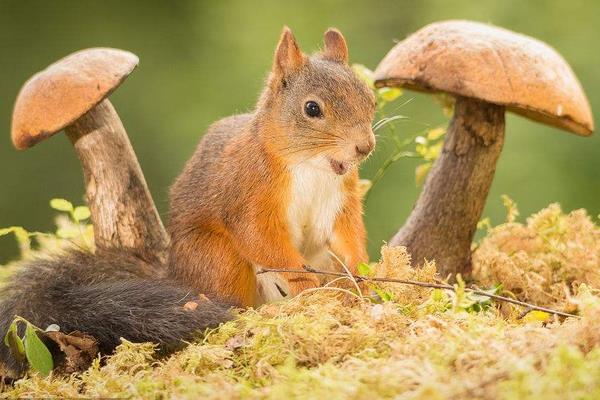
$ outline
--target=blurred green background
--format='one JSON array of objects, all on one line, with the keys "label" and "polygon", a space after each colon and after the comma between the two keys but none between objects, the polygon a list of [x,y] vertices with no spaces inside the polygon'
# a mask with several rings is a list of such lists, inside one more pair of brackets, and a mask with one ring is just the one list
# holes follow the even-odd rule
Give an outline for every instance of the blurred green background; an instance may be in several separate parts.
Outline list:
[{"label": "blurred green background", "polygon": [[[166,215],[168,187],[191,154],[208,124],[222,117],[251,110],[261,88],[282,26],[289,24],[306,52],[319,48],[323,31],[330,26],[339,27],[349,42],[351,60],[373,68],[397,40],[431,22],[444,19],[459,18],[488,22],[536,37],[552,45],[566,58],[579,78],[596,113],[600,107],[600,49],[600,2],[579,0],[563,1],[298,1],[285,5],[280,1],[44,1],[0,0],[0,193],[0,227],[21,225],[31,230],[48,230],[53,228],[49,199],[60,196],[81,204],[83,188],[79,164],[68,140],[61,134],[25,152],[16,152],[10,142],[10,120],[13,102],[22,83],[34,73],[64,55],[86,47],[107,46],[131,50],[142,59],[139,68],[111,98],[122,119],[136,151],[161,215]],[[582,138],[514,116],[507,117],[507,139],[484,215],[491,217],[493,223],[502,222],[505,213],[499,195],[508,194],[518,203],[523,217],[557,201],[567,210],[584,207],[593,215],[600,213],[600,166],[599,137]],[[419,192],[414,181],[415,159],[396,162],[367,200],[366,213],[370,252],[374,258],[382,241],[390,237],[406,218]],[[431,97],[405,92],[402,100],[414,99],[397,112],[411,118],[396,125],[403,136],[425,128],[443,123],[447,120]],[[371,177],[392,149],[391,142],[381,137],[376,153],[362,169],[362,177]],[[0,238],[0,263],[16,256],[18,250],[12,238]]]}]

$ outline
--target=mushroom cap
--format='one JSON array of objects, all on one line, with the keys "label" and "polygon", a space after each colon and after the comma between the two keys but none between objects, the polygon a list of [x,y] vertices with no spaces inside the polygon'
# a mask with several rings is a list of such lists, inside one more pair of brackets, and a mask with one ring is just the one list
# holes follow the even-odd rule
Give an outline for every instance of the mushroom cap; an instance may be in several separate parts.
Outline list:
[{"label": "mushroom cap", "polygon": [[558,127],[585,136],[590,135],[595,128],[589,103],[578,80],[567,63],[553,48],[536,39],[504,29],[476,22],[452,20],[429,24],[392,48],[375,70],[376,86],[402,86],[412,89],[429,92],[445,92],[450,94],[479,99],[487,102],[505,106],[509,110],[534,120]]},{"label": "mushroom cap", "polygon": [[76,52],[52,64],[42,71],[36,74],[25,83],[18,96],[14,108],[12,122],[12,141],[17,149],[26,149],[51,136],[71,124],[103,100],[124,81],[127,76],[134,70],[139,61],[137,56],[127,51],[108,48],[92,48]]}]

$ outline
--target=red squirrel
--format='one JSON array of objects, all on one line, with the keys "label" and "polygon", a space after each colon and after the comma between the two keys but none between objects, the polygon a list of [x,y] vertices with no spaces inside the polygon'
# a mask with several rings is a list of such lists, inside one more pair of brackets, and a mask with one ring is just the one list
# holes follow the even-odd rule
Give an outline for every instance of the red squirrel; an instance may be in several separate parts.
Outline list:
[{"label": "red squirrel", "polygon": [[[376,101],[369,88],[357,78],[349,66],[346,42],[339,31],[330,28],[325,34],[323,51],[310,56],[302,53],[289,29],[285,28],[276,49],[271,73],[253,113],[225,118],[211,126],[171,190],[169,231],[171,235],[169,259],[165,265],[150,266],[122,249],[93,254],[76,250],[26,261],[0,290],[0,334],[5,335],[15,315],[19,315],[40,328],[57,323],[63,332],[82,331],[96,338],[102,353],[111,353],[123,338],[136,342],[155,342],[163,353],[178,348],[204,331],[232,318],[229,306],[252,306],[319,286],[319,280],[312,274],[291,273],[255,275],[260,268],[301,269],[307,265],[325,269],[338,268],[337,257],[354,273],[359,262],[367,260],[357,166],[373,150],[375,140],[371,127]],[[26,367],[25,362],[13,358],[7,346],[0,346],[0,374],[21,375]],[[185,307],[186,302],[197,300],[202,293],[213,301],[199,301],[197,307]]]},{"label": "red squirrel", "polygon": [[272,69],[254,112],[222,119],[211,126],[171,190],[171,210],[168,228],[172,241],[169,264],[171,276],[199,290],[217,294],[223,299],[239,306],[253,306],[281,295],[295,295],[304,289],[317,287],[320,281],[312,274],[281,273],[284,279],[262,279],[258,289],[256,271],[261,268],[302,269],[304,264],[321,269],[334,268],[338,262],[329,255],[330,250],[355,273],[358,264],[367,260],[357,166],[375,147],[375,138],[371,126],[375,108],[375,98],[368,86],[355,75],[348,63],[348,49],[344,38],[338,30],[330,29],[324,34],[324,50],[311,56],[304,55],[290,30],[285,27],[275,52]]}]

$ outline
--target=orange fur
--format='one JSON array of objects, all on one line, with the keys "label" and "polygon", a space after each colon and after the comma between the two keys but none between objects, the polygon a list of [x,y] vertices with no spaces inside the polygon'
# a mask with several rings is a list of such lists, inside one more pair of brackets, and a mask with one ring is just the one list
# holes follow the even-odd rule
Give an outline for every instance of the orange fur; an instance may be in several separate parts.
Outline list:
[{"label": "orange fur", "polygon": [[357,173],[345,182],[347,196],[345,204],[335,223],[334,230],[334,237],[330,244],[332,250],[345,264],[353,274],[357,274],[357,268],[358,264],[369,261],[366,249],[366,232],[362,218],[363,211],[362,204],[362,199],[359,192],[358,183],[358,175]]}]

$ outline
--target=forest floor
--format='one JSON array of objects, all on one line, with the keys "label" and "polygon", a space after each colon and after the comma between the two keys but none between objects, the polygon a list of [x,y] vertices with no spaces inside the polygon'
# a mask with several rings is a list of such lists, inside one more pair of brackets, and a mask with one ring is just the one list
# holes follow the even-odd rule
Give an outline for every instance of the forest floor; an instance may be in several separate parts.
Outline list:
[{"label": "forest floor", "polygon": [[[364,399],[368,398],[425,399],[600,399],[600,283],[600,228],[582,209],[566,214],[555,203],[521,223],[515,221],[517,210],[510,203],[507,222],[495,227],[482,225],[488,234],[473,247],[473,284],[521,300],[576,314],[581,317],[562,318],[536,311],[527,313],[522,307],[501,303],[471,294],[458,284],[454,292],[399,284],[380,284],[375,288],[380,295],[380,302],[337,290],[319,290],[287,300],[240,312],[238,318],[208,333],[203,339],[168,358],[155,359],[153,345],[124,342],[115,354],[102,363],[98,360],[84,373],[78,375],[42,377],[34,372],[3,392],[0,397],[93,397],[255,399]],[[434,262],[416,270],[409,266],[410,259],[403,248],[383,247],[381,261],[372,265],[374,275],[430,282],[436,282]]]}]

